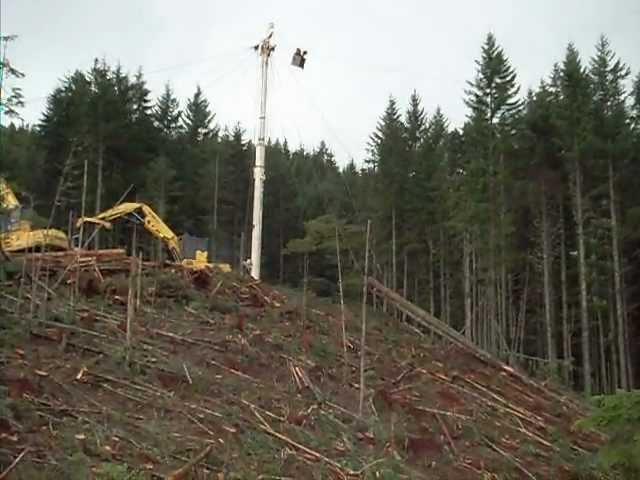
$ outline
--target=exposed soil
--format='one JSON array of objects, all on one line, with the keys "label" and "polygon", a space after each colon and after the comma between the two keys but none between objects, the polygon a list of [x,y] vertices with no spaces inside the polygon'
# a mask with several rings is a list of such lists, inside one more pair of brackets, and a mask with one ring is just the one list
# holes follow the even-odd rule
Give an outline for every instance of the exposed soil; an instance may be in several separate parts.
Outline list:
[{"label": "exposed soil", "polygon": [[346,366],[344,360],[339,307],[312,303],[304,326],[297,299],[288,299],[267,286],[225,274],[198,280],[196,290],[177,273],[148,271],[142,282],[141,306],[133,320],[131,350],[126,345],[126,278],[107,289],[94,285],[70,308],[70,287],[64,283],[44,303],[42,298],[32,305],[23,288],[22,303],[18,309],[18,284],[5,284],[0,301],[0,386],[0,472],[26,448],[30,449],[9,478],[119,478],[112,472],[127,472],[132,479],[167,475],[212,444],[211,452],[189,473],[194,478],[236,479],[255,478],[406,478],[447,479],[572,478],[573,466],[581,456],[596,449],[603,439],[598,435],[573,428],[586,411],[577,399],[550,384],[544,389],[521,383],[505,369],[492,367],[456,347],[422,337],[380,312],[371,312],[367,335],[364,412],[359,417],[359,317],[348,312]]}]

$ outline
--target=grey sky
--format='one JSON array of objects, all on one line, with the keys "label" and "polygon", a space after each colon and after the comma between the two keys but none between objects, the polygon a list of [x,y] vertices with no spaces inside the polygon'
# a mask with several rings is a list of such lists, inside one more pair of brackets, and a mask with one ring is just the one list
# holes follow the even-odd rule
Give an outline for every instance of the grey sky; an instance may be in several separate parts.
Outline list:
[{"label": "grey sky", "polygon": [[[466,113],[462,98],[466,80],[472,79],[481,44],[487,31],[493,31],[517,70],[523,92],[549,73],[554,62],[561,60],[567,43],[572,40],[587,60],[601,32],[607,34],[615,50],[636,74],[640,68],[640,0],[437,1],[418,0],[374,1],[325,0],[321,2],[226,0],[1,0],[1,33],[19,34],[20,38],[10,46],[9,56],[13,63],[28,74],[20,83],[29,102],[23,116],[30,123],[38,121],[47,95],[64,75],[76,69],[89,69],[94,57],[103,57],[133,72],[141,65],[155,97],[169,80],[183,104],[199,83],[211,101],[218,123],[230,125],[241,121],[249,138],[254,135],[257,109],[258,62],[249,46],[258,42],[270,21],[275,22],[277,47],[270,86],[269,135],[286,136],[293,147],[301,143],[311,146],[325,138],[341,163],[353,155],[358,162],[365,154],[367,140],[390,94],[396,95],[404,109],[410,91],[417,88],[429,113],[439,104],[455,126],[463,123]],[[309,49],[307,68],[302,72],[288,65],[295,47]]]}]

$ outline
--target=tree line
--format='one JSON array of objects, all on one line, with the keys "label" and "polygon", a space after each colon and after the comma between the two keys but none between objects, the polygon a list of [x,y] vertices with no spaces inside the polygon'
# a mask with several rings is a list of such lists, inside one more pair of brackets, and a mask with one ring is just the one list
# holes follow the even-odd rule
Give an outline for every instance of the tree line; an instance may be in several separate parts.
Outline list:
[{"label": "tree line", "polygon": [[[391,96],[370,139],[368,157],[339,166],[325,141],[314,148],[291,148],[285,139],[271,139],[267,148],[264,220],[263,272],[269,280],[298,284],[307,268],[318,284],[333,292],[338,278],[334,230],[341,241],[345,282],[355,293],[363,262],[362,225],[372,219],[372,262],[375,276],[459,330],[490,352],[553,375],[588,394],[633,388],[636,371],[638,330],[640,226],[640,197],[636,192],[640,170],[640,75],[634,77],[604,36],[598,40],[593,57],[585,60],[572,44],[536,88],[523,93],[508,56],[491,33],[482,46],[475,73],[463,95],[469,112],[462,127],[453,128],[440,108],[427,113],[416,90],[405,109]],[[248,255],[251,227],[253,145],[240,125],[223,127],[200,87],[182,106],[168,84],[160,97],[153,101],[142,71],[131,74],[97,59],[90,69],[67,75],[50,95],[38,125],[3,127],[0,170],[28,200],[32,210],[63,228],[81,212],[85,163],[88,169],[85,214],[101,211],[124,198],[149,203],[176,231],[210,238],[210,254],[237,264]],[[105,235],[94,240],[98,248],[114,241]],[[148,255],[159,257],[159,249],[149,248]]]}]

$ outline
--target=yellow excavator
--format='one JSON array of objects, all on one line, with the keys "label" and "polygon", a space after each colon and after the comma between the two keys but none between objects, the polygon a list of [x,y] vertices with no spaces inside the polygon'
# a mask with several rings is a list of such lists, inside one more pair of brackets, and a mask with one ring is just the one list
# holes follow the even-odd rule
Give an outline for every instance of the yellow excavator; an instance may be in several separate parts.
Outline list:
[{"label": "yellow excavator", "polygon": [[56,229],[32,229],[31,221],[21,220],[22,206],[15,194],[4,178],[0,177],[0,245],[3,252],[7,255],[20,252],[50,250],[69,250],[69,240],[65,233]]},{"label": "yellow excavator", "polygon": [[94,217],[82,217],[77,222],[77,227],[87,223],[95,225],[100,228],[112,229],[112,221],[123,218],[138,224],[142,224],[149,233],[163,242],[166,246],[174,262],[192,269],[202,269],[206,267],[212,267],[224,272],[231,272],[230,264],[218,263],[213,264],[208,262],[208,255],[206,251],[197,250],[194,259],[187,259],[183,257],[179,241],[177,236],[156,213],[152,208],[143,203],[124,202],[100,213]]}]

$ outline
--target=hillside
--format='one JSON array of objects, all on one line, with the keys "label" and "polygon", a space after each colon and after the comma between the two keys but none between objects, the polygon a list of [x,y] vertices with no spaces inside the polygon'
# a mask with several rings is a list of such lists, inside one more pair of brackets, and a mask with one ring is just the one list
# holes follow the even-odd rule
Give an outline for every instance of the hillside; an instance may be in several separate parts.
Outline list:
[{"label": "hillside", "polygon": [[49,280],[40,280],[35,289],[18,279],[4,283],[0,295],[1,383],[0,414],[0,472],[28,448],[8,479],[57,478],[181,478],[214,479],[280,478],[463,479],[576,478],[574,468],[582,455],[597,448],[602,438],[573,428],[585,412],[576,399],[550,385],[519,381],[507,368],[500,368],[382,313],[369,312],[366,354],[366,398],[363,418],[358,417],[359,379],[359,319],[351,308],[347,320],[348,346],[344,363],[339,307],[312,298],[305,322],[295,291],[287,296],[266,285],[229,274],[189,276],[185,271],[142,268],[140,307],[131,321],[131,351],[126,347],[128,278],[113,265],[99,270],[99,282],[80,277],[81,296],[71,301],[74,277],[55,266]]}]

